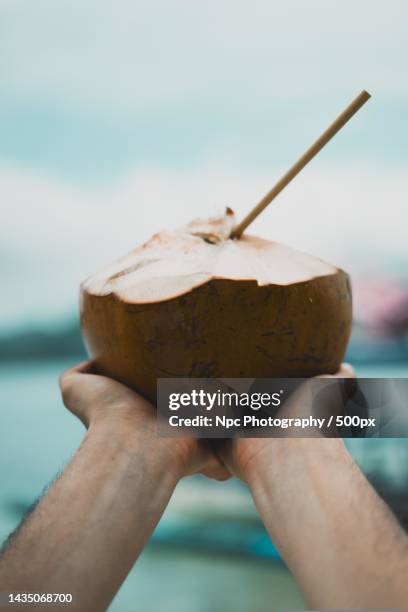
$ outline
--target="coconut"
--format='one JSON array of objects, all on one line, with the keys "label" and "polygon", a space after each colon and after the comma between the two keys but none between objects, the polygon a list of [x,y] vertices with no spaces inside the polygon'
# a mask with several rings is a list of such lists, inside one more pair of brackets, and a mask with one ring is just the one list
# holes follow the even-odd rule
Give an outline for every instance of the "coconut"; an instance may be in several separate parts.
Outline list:
[{"label": "coconut", "polygon": [[236,240],[229,238],[236,219],[228,208],[221,218],[194,221],[179,231],[162,231],[115,263],[86,280],[81,286],[81,324],[87,348],[99,371],[128,385],[150,400],[155,401],[157,379],[167,377],[306,377],[336,372],[344,356],[351,329],[352,310],[349,277],[344,271],[319,259],[277,243],[246,234]]}]

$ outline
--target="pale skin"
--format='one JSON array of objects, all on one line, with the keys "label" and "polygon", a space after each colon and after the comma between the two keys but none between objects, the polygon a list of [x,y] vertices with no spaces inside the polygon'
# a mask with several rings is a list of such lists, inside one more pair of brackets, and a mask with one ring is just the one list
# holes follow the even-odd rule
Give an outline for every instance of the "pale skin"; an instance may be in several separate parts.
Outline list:
[{"label": "pale skin", "polygon": [[[0,558],[0,592],[72,592],[76,595],[75,611],[105,610],[138,557],[164,511],[178,481],[187,475],[199,472],[222,481],[233,474],[247,483],[264,524],[296,580],[309,607],[316,609],[408,608],[408,539],[385,504],[380,499],[349,456],[341,440],[332,438],[237,439],[219,446],[216,455],[207,443],[190,438],[161,438],[157,436],[154,408],[134,392],[119,383],[92,373],[91,364],[87,363],[68,371],[60,380],[64,403],[87,427],[86,436],[71,462],[12,539]],[[353,375],[347,367],[336,375],[342,377]]]}]

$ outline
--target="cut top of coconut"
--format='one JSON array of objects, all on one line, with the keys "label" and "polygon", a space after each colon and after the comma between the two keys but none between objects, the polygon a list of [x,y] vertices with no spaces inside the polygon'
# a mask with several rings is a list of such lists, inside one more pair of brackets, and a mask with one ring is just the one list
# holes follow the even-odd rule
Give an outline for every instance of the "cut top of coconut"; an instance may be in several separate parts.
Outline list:
[{"label": "cut top of coconut", "polygon": [[86,292],[96,295],[106,295],[114,293],[120,299],[129,303],[153,303],[178,297],[214,279],[226,279],[234,281],[256,281],[260,286],[271,285],[288,285],[308,281],[313,278],[335,274],[338,269],[324,261],[278,243],[247,235],[235,240],[229,238],[235,223],[234,212],[228,208],[223,216],[206,220],[196,220],[179,231],[164,231],[154,235],[150,240],[113,264],[86,280],[82,286]]}]

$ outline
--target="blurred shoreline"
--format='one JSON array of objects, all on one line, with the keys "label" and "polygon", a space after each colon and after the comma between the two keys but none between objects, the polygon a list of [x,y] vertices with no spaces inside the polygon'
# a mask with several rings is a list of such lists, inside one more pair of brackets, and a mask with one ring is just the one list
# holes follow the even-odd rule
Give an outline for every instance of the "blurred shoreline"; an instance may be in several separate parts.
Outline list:
[{"label": "blurred shoreline", "polygon": [[47,360],[51,358],[62,358],[66,357],[85,358],[86,353],[81,334],[79,322],[73,318],[72,319],[62,322],[60,326],[53,328],[36,326],[13,333],[0,335],[0,362],[22,360],[26,361],[33,360]]},{"label": "blurred shoreline", "polygon": [[[34,325],[16,332],[0,334],[0,363],[9,362],[39,360],[48,360],[54,358],[71,358],[80,360],[86,358],[86,352],[81,333],[79,322],[74,316],[51,328]],[[345,357],[346,361],[356,364],[406,364],[408,360],[408,342],[406,337],[383,333],[373,333],[372,330],[355,321],[348,349]]]}]

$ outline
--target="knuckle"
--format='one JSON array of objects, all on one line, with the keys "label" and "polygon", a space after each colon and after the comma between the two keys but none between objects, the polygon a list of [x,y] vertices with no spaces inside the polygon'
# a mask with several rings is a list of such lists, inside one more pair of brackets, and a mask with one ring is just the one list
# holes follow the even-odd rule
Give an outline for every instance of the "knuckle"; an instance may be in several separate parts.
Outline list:
[{"label": "knuckle", "polygon": [[230,479],[231,477],[232,476],[228,473],[223,473],[225,474],[219,474],[216,479],[217,480],[221,482],[224,482]]},{"label": "knuckle", "polygon": [[62,397],[65,404],[69,403],[69,400],[72,395],[73,384],[72,383],[72,377],[68,374],[70,373],[65,373],[60,377],[59,382],[59,384],[61,392]]}]

